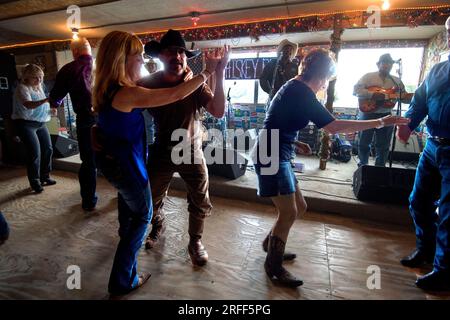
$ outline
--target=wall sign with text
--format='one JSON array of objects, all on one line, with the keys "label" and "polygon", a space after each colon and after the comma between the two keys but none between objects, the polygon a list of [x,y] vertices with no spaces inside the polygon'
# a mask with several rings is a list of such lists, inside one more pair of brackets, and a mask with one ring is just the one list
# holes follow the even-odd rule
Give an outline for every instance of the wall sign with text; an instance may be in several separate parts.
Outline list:
[{"label": "wall sign with text", "polygon": [[227,65],[225,71],[225,79],[230,80],[258,79],[262,72],[264,68],[268,63],[277,58],[242,58],[240,59],[231,59]]}]

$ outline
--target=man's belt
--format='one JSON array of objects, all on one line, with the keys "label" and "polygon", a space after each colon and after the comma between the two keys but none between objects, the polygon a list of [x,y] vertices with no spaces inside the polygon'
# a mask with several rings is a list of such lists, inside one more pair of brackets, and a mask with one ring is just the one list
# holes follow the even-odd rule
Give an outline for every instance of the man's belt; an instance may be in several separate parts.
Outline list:
[{"label": "man's belt", "polygon": [[445,145],[450,145],[450,138],[444,138],[436,136],[433,136],[428,138],[440,144]]}]

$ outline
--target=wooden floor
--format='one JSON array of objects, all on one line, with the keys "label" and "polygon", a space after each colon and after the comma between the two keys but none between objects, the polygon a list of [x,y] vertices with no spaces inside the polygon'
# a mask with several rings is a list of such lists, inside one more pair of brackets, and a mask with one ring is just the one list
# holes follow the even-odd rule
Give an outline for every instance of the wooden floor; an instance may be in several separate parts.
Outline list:
[{"label": "wooden floor", "polygon": [[[351,218],[360,218],[383,223],[387,222],[406,226],[413,227],[407,205],[400,205],[390,204],[382,201],[372,202],[359,201],[356,197],[352,186],[353,175],[357,167],[356,158],[346,163],[330,160],[327,164],[326,170],[319,170],[319,158],[315,156],[297,156],[296,161],[305,165],[304,173],[295,173],[300,182],[303,194],[307,200],[310,209],[317,212],[329,212],[342,215]],[[215,175],[210,176],[210,194],[220,197],[255,202],[265,204],[272,204],[270,199],[257,197],[257,177],[252,166],[248,166],[245,174],[236,179],[231,180]],[[66,158],[54,159],[54,168],[64,171],[78,172],[81,162],[79,154]],[[179,175],[175,173],[172,183],[173,189],[186,191],[184,183]],[[408,164],[394,163],[394,167],[404,167]],[[369,160],[373,165],[373,158]]]},{"label": "wooden floor", "polygon": [[[187,205],[183,192],[170,193],[166,207],[168,226],[163,240],[158,247],[150,251],[142,249],[139,255],[139,269],[152,272],[152,278],[146,286],[126,298],[133,299],[449,299],[450,295],[434,295],[425,293],[414,286],[416,275],[427,270],[408,270],[399,265],[398,260],[414,247],[414,235],[409,228],[353,220],[334,215],[309,212],[295,223],[287,244],[288,250],[298,253],[295,262],[285,264],[287,268],[306,282],[298,289],[289,289],[277,286],[267,279],[263,266],[265,257],[260,244],[274,221],[276,211],[270,206],[213,197],[213,215],[207,219],[204,241],[210,256],[209,264],[201,269],[192,267],[187,251]],[[79,188],[76,174],[56,170],[53,176],[59,184],[46,188],[42,194],[36,195],[30,192],[23,168],[2,167],[0,171],[0,207],[11,226],[11,237],[0,249],[0,299],[105,299],[107,295],[107,283],[118,238],[117,227],[116,191],[103,179],[99,177],[98,190],[100,197],[98,211],[87,215],[80,209]],[[81,290],[66,289],[67,268],[70,264],[81,267]],[[381,289],[368,290],[366,283],[368,278],[367,267],[375,264],[381,268]]]}]

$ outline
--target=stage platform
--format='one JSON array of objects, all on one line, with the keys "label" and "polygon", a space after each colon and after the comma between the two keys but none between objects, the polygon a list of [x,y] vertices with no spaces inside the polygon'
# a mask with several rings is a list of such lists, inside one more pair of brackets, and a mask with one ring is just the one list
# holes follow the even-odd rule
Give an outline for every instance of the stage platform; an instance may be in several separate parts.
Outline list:
[{"label": "stage platform", "polygon": [[[305,157],[297,157],[296,161],[304,164],[304,173],[297,173],[302,192],[308,204],[308,210],[345,216],[351,218],[369,220],[402,225],[413,225],[407,207],[383,203],[382,199],[378,202],[363,202],[358,200],[353,193],[352,184],[353,173],[357,168],[357,158],[353,157],[348,164],[332,160],[328,162],[327,169],[323,171],[319,169],[319,159],[315,156]],[[267,204],[271,203],[270,199],[258,197],[256,192],[257,178],[252,166],[249,166],[244,176],[234,180],[230,180],[220,177],[210,175],[210,195],[233,199]],[[54,160],[54,169],[77,172],[81,162],[78,154],[70,157]],[[178,174],[175,174],[170,187],[177,190],[185,190],[184,183]],[[396,163],[392,166],[406,168],[415,168],[414,164],[408,163]]]}]

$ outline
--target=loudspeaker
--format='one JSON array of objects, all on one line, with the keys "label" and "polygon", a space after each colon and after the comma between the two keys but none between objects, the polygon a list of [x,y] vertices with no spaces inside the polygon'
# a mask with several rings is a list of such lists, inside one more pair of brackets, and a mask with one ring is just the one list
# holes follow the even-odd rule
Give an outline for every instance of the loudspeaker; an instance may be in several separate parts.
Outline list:
[{"label": "loudspeaker", "polygon": [[403,144],[402,142],[396,141],[394,152],[392,153],[392,144],[391,142],[390,152],[394,161],[412,161],[417,162],[420,156],[420,152],[421,152],[417,135],[411,135],[408,140],[407,144]]},{"label": "loudspeaker", "polygon": [[319,147],[319,130],[315,124],[311,123],[309,123],[305,128],[301,129],[298,133],[297,140],[308,144],[311,148],[313,152],[314,152],[318,151]]},{"label": "loudspeaker", "polygon": [[408,204],[408,199],[414,184],[415,174],[416,170],[412,169],[382,167],[363,165],[356,170],[353,177],[353,190],[356,197],[360,200],[365,201],[385,202],[400,204]]},{"label": "loudspeaker", "polygon": [[68,138],[63,136],[57,135],[51,135],[51,137],[53,148],[53,157],[58,158],[63,158],[71,156],[79,153],[79,150],[78,143],[76,140]]},{"label": "loudspeaker", "polygon": [[204,149],[204,153],[208,169],[209,174],[214,175],[220,176],[229,179],[236,179],[245,174],[248,160],[241,155],[235,150],[207,145]]}]

